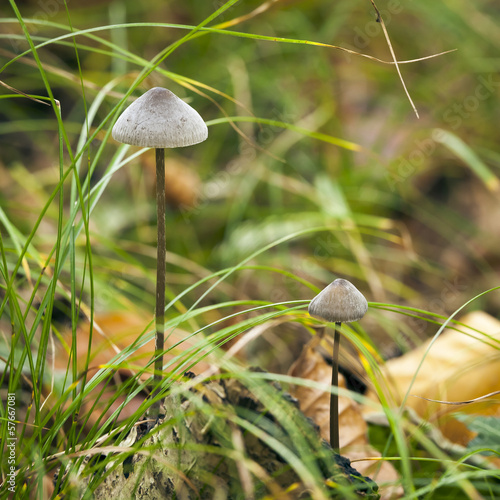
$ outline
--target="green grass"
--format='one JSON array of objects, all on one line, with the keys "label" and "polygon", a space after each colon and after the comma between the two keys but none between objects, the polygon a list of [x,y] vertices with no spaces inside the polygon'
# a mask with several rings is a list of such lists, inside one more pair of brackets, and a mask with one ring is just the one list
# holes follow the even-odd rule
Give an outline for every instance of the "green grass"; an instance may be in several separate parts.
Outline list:
[{"label": "green grass", "polygon": [[[16,393],[18,498],[44,498],[44,483],[59,467],[65,468],[56,485],[70,496],[79,467],[95,447],[119,446],[152,404],[153,340],[155,225],[151,151],[117,144],[110,137],[112,125],[126,105],[153,85],[168,87],[197,109],[209,125],[209,139],[197,147],[167,152],[167,161],[178,161],[187,175],[180,192],[198,196],[193,206],[172,198],[167,218],[167,334],[170,340],[159,397],[186,397],[198,414],[212,414],[219,438],[227,444],[223,453],[206,445],[189,452],[225,454],[225,463],[244,462],[256,483],[261,479],[257,462],[240,450],[223,423],[261,439],[285,461],[316,498],[326,498],[335,491],[355,497],[345,484],[329,487],[316,457],[325,453],[300,418],[287,419],[294,411],[270,383],[316,385],[286,376],[287,364],[317,323],[306,314],[309,299],[336,277],[348,277],[371,301],[367,320],[342,332],[365,362],[365,380],[381,397],[390,432],[372,439],[400,471],[406,498],[474,498],[474,488],[486,498],[496,498],[499,474],[440,448],[399,409],[390,406],[379,376],[381,359],[395,346],[405,350],[451,326],[459,332],[458,310],[498,311],[498,247],[488,215],[498,208],[498,49],[500,33],[493,4],[389,2],[378,4],[398,60],[413,60],[457,48],[456,52],[399,67],[421,117],[417,121],[393,65],[379,63],[392,57],[369,2],[198,2],[188,0],[181,3],[116,1],[92,5],[64,3],[48,15],[39,4],[24,5],[11,0],[2,10],[0,37],[0,80],[51,105],[45,106],[4,88],[0,108],[0,317],[1,439],[7,442],[6,393]],[[183,375],[206,361],[224,370],[209,380],[236,378],[244,384],[266,410],[274,410],[283,427],[257,423],[227,407],[214,410],[205,400],[187,391],[193,383]],[[131,344],[117,349],[107,362],[96,366],[92,351],[80,343],[86,325],[85,344],[102,338],[97,326],[108,311],[152,318]],[[140,443],[134,449],[107,456],[96,453],[87,469],[92,487],[141,448]],[[275,324],[283,328],[261,336],[234,359],[225,354],[229,344],[257,327]],[[184,415],[180,412],[165,424],[168,430],[181,425]],[[9,451],[3,447],[0,461],[5,479]],[[257,361],[265,361],[264,373],[248,370]],[[283,331],[288,334],[277,346],[270,344]],[[348,391],[354,400],[368,404],[364,397]],[[275,494],[262,488],[256,494],[258,498]]]}]

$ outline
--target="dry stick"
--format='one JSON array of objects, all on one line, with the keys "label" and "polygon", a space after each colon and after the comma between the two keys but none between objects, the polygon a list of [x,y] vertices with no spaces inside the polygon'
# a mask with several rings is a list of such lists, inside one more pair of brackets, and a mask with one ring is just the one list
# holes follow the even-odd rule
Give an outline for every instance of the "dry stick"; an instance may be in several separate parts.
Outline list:
[{"label": "dry stick", "polygon": [[[339,452],[340,447],[339,444],[339,421],[338,398],[338,393],[331,392],[330,401],[330,442],[334,451]],[[336,322],[335,325],[332,370],[332,386],[338,389],[338,364],[340,340],[340,334],[339,330],[341,326],[341,322]]]},{"label": "dry stick", "polygon": [[[156,291],[155,325],[156,329],[154,379],[154,387],[158,386],[162,378],[164,342],[165,290],[166,258],[165,209],[165,177],[164,154],[164,148],[156,148],[156,188],[157,210],[157,268]],[[154,420],[159,417],[160,399],[151,406],[151,416]]]}]

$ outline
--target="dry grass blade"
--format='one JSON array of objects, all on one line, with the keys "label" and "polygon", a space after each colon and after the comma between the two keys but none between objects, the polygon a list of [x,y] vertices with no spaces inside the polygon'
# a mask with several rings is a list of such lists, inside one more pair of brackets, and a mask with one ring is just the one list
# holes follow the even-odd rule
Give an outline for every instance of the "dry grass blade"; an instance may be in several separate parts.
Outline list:
[{"label": "dry grass blade", "polygon": [[[44,62],[44,67],[46,71],[73,83],[80,84],[80,78],[76,75],[69,71],[64,70],[46,62]],[[98,92],[101,90],[101,86],[87,79],[83,79],[84,88]],[[37,67],[36,62],[28,57],[21,57],[17,60],[23,64],[35,68]],[[16,57],[16,54],[10,51],[0,48],[0,55],[7,58],[12,59]],[[124,96],[122,93],[107,90],[106,95],[120,99]],[[21,94],[25,95],[31,99],[31,97],[21,92]],[[38,101],[44,104],[48,104],[42,101]],[[133,101],[132,96],[129,101]]]},{"label": "dry grass blade", "polygon": [[457,51],[457,49],[452,49],[445,51],[434,54],[433,54],[415,59],[398,61],[380,61],[386,64],[392,64],[396,65],[407,64],[418,62],[426,60],[431,59],[447,54]]},{"label": "dry grass blade", "polygon": [[500,394],[500,391],[495,391],[479,397],[470,400],[460,401],[446,401],[434,399],[427,398],[416,395],[412,396],[415,397],[426,400],[432,402],[449,405],[466,405],[485,400],[493,396]]},{"label": "dry grass blade", "polygon": [[0,80],[0,85],[1,85],[13,92],[22,95],[27,98],[31,100],[45,105],[50,106],[48,103],[41,100],[35,98],[29,95],[24,92],[12,87],[4,82]]},{"label": "dry grass blade", "polygon": [[270,36],[250,34],[244,32],[221,29],[213,27],[215,28],[204,28],[200,30],[201,34],[209,32],[236,37],[267,41],[275,43],[297,44],[328,48],[342,51],[352,55],[362,57],[384,64],[407,64],[429,59],[443,55],[447,53],[452,52],[457,49],[446,51],[415,59],[398,61],[393,58],[393,60],[388,61],[360,52],[340,46],[331,44],[301,39],[294,39],[283,37]]},{"label": "dry grass blade", "polygon": [[377,22],[380,23],[390,51],[397,71],[400,79],[402,83],[403,87],[413,109],[418,119],[419,118],[419,114],[407,88],[401,73],[395,53],[383,19],[374,1],[375,0],[370,0],[370,1],[376,12],[377,16]]},{"label": "dry grass blade", "polygon": [[264,3],[252,11],[247,14],[233,19],[223,23],[221,23],[215,26],[216,28],[223,29],[229,27],[234,26],[241,23],[253,18],[265,12],[271,8],[274,4],[279,2],[281,0],[270,0]]}]

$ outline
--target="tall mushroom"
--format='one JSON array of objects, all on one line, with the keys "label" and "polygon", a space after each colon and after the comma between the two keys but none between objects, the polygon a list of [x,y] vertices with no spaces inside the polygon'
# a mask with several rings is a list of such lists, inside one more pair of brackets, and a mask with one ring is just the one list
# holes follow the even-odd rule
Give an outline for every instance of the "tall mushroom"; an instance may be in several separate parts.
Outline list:
[{"label": "tall mushroom", "polygon": [[[367,311],[368,304],[365,298],[353,284],[344,279],[336,279],[316,296],[309,304],[308,311],[311,316],[316,317],[335,324],[332,372],[332,386],[338,387],[338,361],[340,341],[340,335],[339,330],[342,322],[349,322],[356,321],[362,318]],[[332,393],[330,397],[330,441],[333,449],[338,452],[340,447],[339,444],[339,425],[338,402],[338,394]]]},{"label": "tall mushroom", "polygon": [[[166,251],[165,220],[165,173],[164,148],[170,148],[190,146],[205,141],[208,136],[207,126],[199,114],[190,106],[167,89],[156,87],[149,90],[130,105],[121,115],[116,122],[112,130],[112,137],[119,142],[137,146],[155,148],[156,152],[156,190],[157,212],[157,269],[155,323],[156,331],[154,377],[154,384],[157,385],[161,381],[163,364],[164,338]],[[151,416],[156,419],[159,413],[160,401],[151,407]]]}]

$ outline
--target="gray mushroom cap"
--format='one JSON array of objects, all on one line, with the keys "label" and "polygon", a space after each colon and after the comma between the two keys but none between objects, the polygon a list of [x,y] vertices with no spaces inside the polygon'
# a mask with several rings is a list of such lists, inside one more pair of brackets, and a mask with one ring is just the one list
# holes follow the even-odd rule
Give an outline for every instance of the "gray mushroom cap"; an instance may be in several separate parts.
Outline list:
[{"label": "gray mushroom cap", "polygon": [[329,322],[338,322],[342,323],[356,321],[362,318],[368,309],[368,304],[365,298],[353,284],[344,279],[336,279],[316,296],[309,304],[308,312],[311,316],[325,320]]},{"label": "gray mushroom cap", "polygon": [[190,106],[167,89],[156,87],[149,90],[130,105],[121,115],[116,122],[112,130],[112,136],[116,141],[137,146],[156,148],[169,148],[189,146],[206,140],[208,136],[207,126],[199,114]]}]

